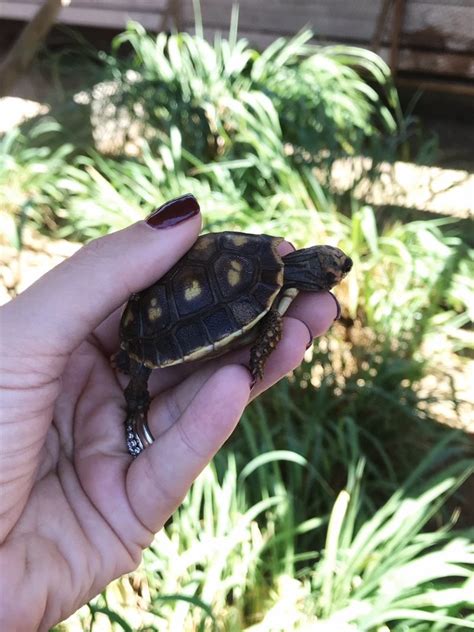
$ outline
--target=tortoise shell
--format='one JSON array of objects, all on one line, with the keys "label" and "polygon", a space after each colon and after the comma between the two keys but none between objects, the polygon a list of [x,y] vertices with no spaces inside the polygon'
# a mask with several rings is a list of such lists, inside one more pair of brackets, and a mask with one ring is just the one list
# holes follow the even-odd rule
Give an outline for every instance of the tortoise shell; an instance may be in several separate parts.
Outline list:
[{"label": "tortoise shell", "polygon": [[251,340],[252,335],[244,336],[271,308],[283,285],[283,261],[276,248],[283,239],[264,235],[225,232],[202,235],[182,259],[158,281],[146,289],[131,296],[121,319],[121,348],[134,360],[150,368],[162,367],[222,353],[229,348]]}]

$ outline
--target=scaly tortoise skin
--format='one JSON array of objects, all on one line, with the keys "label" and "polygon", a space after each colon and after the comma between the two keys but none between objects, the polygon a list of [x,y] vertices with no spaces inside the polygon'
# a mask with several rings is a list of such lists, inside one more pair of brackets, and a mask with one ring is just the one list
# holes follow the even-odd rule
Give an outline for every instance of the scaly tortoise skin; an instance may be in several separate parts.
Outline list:
[{"label": "scaly tortoise skin", "polygon": [[352,267],[352,261],[340,249],[330,246],[316,246],[292,252],[282,257],[276,250],[283,238],[234,232],[207,233],[199,238],[185,256],[158,281],[141,292],[131,295],[121,319],[120,330],[121,350],[113,357],[113,364],[132,376],[125,392],[128,432],[135,427],[140,416],[146,420],[150,397],[146,386],[152,369],[220,355],[230,350],[252,343],[249,368],[253,378],[262,378],[265,363],[281,338],[282,317],[299,291],[314,291],[329,290],[343,279]]}]

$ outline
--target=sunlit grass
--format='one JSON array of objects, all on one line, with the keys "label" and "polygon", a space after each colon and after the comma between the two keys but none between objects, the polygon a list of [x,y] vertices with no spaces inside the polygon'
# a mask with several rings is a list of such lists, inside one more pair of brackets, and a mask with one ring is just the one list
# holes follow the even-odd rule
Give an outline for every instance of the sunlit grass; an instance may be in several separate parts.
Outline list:
[{"label": "sunlit grass", "polygon": [[[463,460],[439,470],[440,463],[446,462],[442,452],[451,446],[449,437],[437,446],[377,510],[371,511],[365,499],[364,458],[357,454],[347,469],[347,480],[338,493],[326,483],[313,486],[313,493],[321,495],[324,515],[313,515],[309,509],[304,520],[298,518],[299,479],[311,470],[311,463],[295,451],[269,452],[251,460],[239,472],[232,451],[221,456],[221,467],[209,466],[196,483],[168,526],[159,533],[145,555],[142,569],[115,584],[91,604],[91,612],[107,615],[93,624],[85,607],[76,615],[88,629],[109,630],[106,621],[118,621],[121,629],[192,630],[196,629],[273,631],[299,629],[336,629],[379,630],[383,624],[390,629],[450,630],[474,628],[473,572],[474,566],[473,531],[455,531],[449,521],[435,529],[433,521],[447,500],[473,470],[472,463]],[[300,548],[303,536],[311,545]]]}]

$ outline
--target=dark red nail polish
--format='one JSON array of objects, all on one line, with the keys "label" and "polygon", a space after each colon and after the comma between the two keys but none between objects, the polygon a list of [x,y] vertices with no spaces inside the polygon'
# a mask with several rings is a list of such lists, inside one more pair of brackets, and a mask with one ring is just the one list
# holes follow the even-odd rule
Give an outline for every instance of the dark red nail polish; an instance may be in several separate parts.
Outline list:
[{"label": "dark red nail polish", "polygon": [[332,297],[334,300],[336,304],[337,312],[334,320],[339,320],[341,317],[341,307],[339,302],[335,295],[330,291],[329,292],[329,293]]},{"label": "dark red nail polish", "polygon": [[189,193],[180,197],[167,202],[151,213],[146,220],[146,223],[153,228],[162,229],[174,226],[199,213],[200,209],[199,205],[195,197]]}]

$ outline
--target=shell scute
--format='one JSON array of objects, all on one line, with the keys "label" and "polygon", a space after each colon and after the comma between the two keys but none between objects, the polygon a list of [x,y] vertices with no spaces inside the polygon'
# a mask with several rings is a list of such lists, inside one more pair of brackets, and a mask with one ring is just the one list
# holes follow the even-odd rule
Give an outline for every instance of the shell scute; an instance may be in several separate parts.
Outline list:
[{"label": "shell scute", "polygon": [[191,261],[201,262],[202,261],[207,262],[216,252],[219,244],[212,234],[208,234],[200,236],[192,248],[187,255],[187,258]]},{"label": "shell scute", "polygon": [[[159,336],[154,344],[155,346],[155,366],[164,366],[175,361],[175,360],[183,357],[182,352],[179,345],[175,339],[169,336]],[[150,359],[152,359],[152,354],[150,354]]]},{"label": "shell scute", "polygon": [[231,309],[234,317],[240,327],[245,327],[258,318],[263,313],[261,307],[249,298],[242,298],[233,302]]},{"label": "shell scute", "polygon": [[195,266],[185,265],[173,276],[172,285],[172,293],[179,316],[185,316],[210,306],[214,303],[214,296],[210,286],[207,272],[205,268],[201,266]]},{"label": "shell scute", "polygon": [[275,238],[265,235],[256,235],[240,233],[226,232],[220,234],[219,247],[222,250],[228,250],[232,252],[237,252],[243,255],[255,255],[268,250],[269,246],[275,241]]},{"label": "shell scute", "polygon": [[272,300],[273,295],[275,290],[273,285],[262,283],[258,283],[253,291],[253,297],[260,307],[260,309],[265,309]]},{"label": "shell scute", "polygon": [[208,346],[209,344],[203,331],[203,329],[200,323],[186,321],[185,323],[177,327],[175,331],[175,339],[183,353],[186,356],[191,354],[204,346]]},{"label": "shell scute", "polygon": [[218,257],[214,265],[215,276],[222,296],[229,299],[248,291],[253,279],[255,268],[254,262],[250,259],[239,256],[233,253],[224,253]]},{"label": "shell scute", "polygon": [[234,320],[227,312],[223,307],[204,316],[202,322],[206,329],[209,339],[217,342],[224,339],[232,334],[236,329]]},{"label": "shell scute", "polygon": [[139,311],[141,319],[141,331],[140,336],[147,338],[153,336],[157,328],[164,328],[169,325],[170,315],[168,303],[166,299],[166,287],[158,282],[146,291],[141,298],[139,305]]}]

